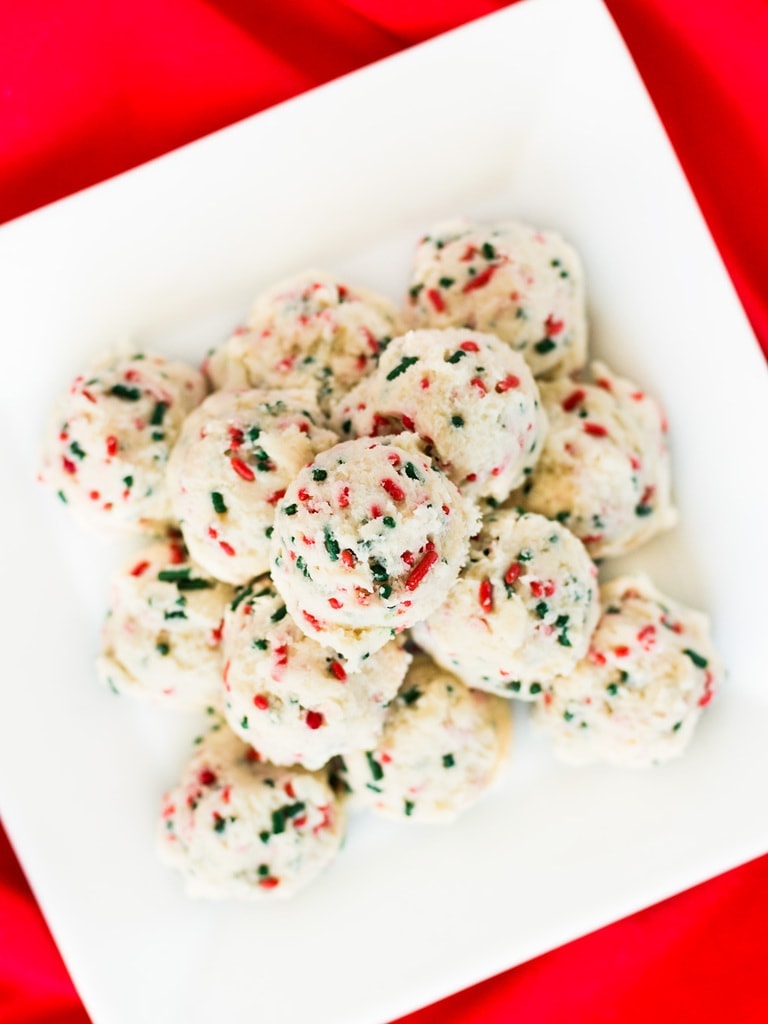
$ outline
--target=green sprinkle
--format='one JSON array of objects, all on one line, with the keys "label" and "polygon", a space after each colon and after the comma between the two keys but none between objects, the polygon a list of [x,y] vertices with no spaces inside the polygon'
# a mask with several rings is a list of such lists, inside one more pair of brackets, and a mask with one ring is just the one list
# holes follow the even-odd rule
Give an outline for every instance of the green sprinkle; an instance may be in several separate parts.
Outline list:
[{"label": "green sprinkle", "polygon": [[412,462],[405,462],[405,473],[408,478],[418,481],[422,482],[422,479],[419,474],[416,468]]},{"label": "green sprinkle", "polygon": [[216,816],[214,824],[214,830],[218,833],[222,833],[226,826],[226,819],[222,817]]},{"label": "green sprinkle", "polygon": [[708,665],[708,660],[701,655],[691,649],[685,648],[682,653],[686,654],[691,660],[695,666],[702,669],[706,669]]},{"label": "green sprinkle", "polygon": [[545,338],[534,344],[535,350],[540,354],[546,354],[556,348],[556,342],[549,338]]},{"label": "green sprinkle", "polygon": [[557,513],[555,518],[562,524],[566,523],[569,518],[571,513],[568,511],[561,511]]},{"label": "green sprinkle", "polygon": [[542,687],[540,683],[535,682],[530,685],[529,690],[530,694],[535,695],[542,691]]},{"label": "green sprinkle", "polygon": [[653,507],[649,505],[642,504],[638,504],[635,508],[635,514],[640,517],[644,517],[649,515],[653,513]]},{"label": "green sprinkle", "polygon": [[372,777],[375,781],[379,781],[383,779],[384,775],[383,769],[380,763],[376,761],[371,751],[366,751],[366,757]]},{"label": "green sprinkle", "polygon": [[169,406],[167,402],[162,401],[158,401],[153,410],[150,420],[150,425],[154,426],[158,426],[162,425],[166,413]]},{"label": "green sprinkle", "polygon": [[482,247],[481,251],[484,258],[488,260],[493,260],[496,256],[496,251],[493,245],[487,242],[485,242]]},{"label": "green sprinkle", "polygon": [[332,561],[338,560],[340,552],[340,547],[338,542],[335,538],[329,527],[325,525],[324,530],[324,545],[330,559]]},{"label": "green sprinkle", "polygon": [[108,393],[120,399],[127,401],[138,401],[141,397],[141,392],[139,388],[131,387],[121,384],[116,384],[110,389]]},{"label": "green sprinkle", "polygon": [[156,649],[161,656],[167,656],[170,651],[170,645],[165,642],[158,642],[156,645]]},{"label": "green sprinkle", "polygon": [[440,287],[445,288],[449,288],[455,283],[455,279],[448,277],[441,277],[439,280]]},{"label": "green sprinkle", "polygon": [[453,415],[451,418],[451,422],[454,427],[459,428],[463,428],[465,420],[459,415]]},{"label": "green sprinkle", "polygon": [[296,560],[296,566],[302,574],[304,578],[311,579],[310,573],[302,556],[298,556]]},{"label": "green sprinkle", "polygon": [[285,605],[281,605],[270,617],[270,622],[276,623],[282,620],[287,614],[287,609]]},{"label": "green sprinkle", "polygon": [[533,557],[533,552],[529,549],[524,549],[517,555],[517,561],[522,562],[529,562]]},{"label": "green sprinkle", "polygon": [[320,482],[326,480],[327,476],[327,471],[321,468],[314,468],[312,474],[313,480]]},{"label": "green sprinkle", "polygon": [[214,587],[214,583],[210,581],[199,578],[185,578],[177,581],[177,587],[179,591],[194,591],[206,589],[210,589]]},{"label": "green sprinkle", "polygon": [[513,692],[519,692],[521,688],[521,682],[517,679],[506,684],[507,689],[511,690]]},{"label": "green sprinkle", "polygon": [[287,818],[292,818],[302,813],[306,808],[306,804],[300,801],[286,806],[281,809]]},{"label": "green sprinkle", "polygon": [[265,877],[269,875],[269,867],[265,864],[260,864],[257,869],[258,875],[261,877]]},{"label": "green sprinkle", "polygon": [[679,730],[683,724],[682,721],[678,721],[680,722],[675,723],[672,729],[673,733]]},{"label": "green sprinkle", "polygon": [[134,483],[134,479],[132,475],[128,475],[123,478],[123,482],[128,489],[132,488]]},{"label": "green sprinkle", "polygon": [[241,602],[253,594],[252,587],[249,585],[240,590],[230,606],[232,612],[236,611]]},{"label": "green sprinkle", "polygon": [[249,440],[253,442],[257,441],[260,436],[261,430],[259,427],[254,425],[249,428],[247,432]]},{"label": "green sprinkle", "polygon": [[265,535],[267,539],[271,539],[272,536],[274,531],[274,526],[270,526],[265,529]]},{"label": "green sprinkle", "polygon": [[556,627],[561,628],[567,626],[570,617],[569,614],[562,614],[557,617],[555,624]]},{"label": "green sprinkle", "polygon": [[150,438],[154,441],[161,441],[165,439],[165,434],[161,431],[153,431]]},{"label": "green sprinkle", "polygon": [[415,685],[401,695],[401,698],[405,704],[409,706],[417,701],[422,695],[422,693]]},{"label": "green sprinkle", "polygon": [[396,528],[396,522],[394,518],[390,516],[384,516],[382,520],[384,526],[391,528]]},{"label": "green sprinkle", "polygon": [[374,562],[370,566],[371,573],[374,579],[378,582],[386,582],[389,578],[387,570],[379,563]]},{"label": "green sprinkle", "polygon": [[282,808],[272,812],[272,830],[275,835],[285,832],[285,816],[284,809]]},{"label": "green sprinkle", "polygon": [[409,288],[409,295],[413,300],[417,299],[419,294],[424,287],[424,283],[419,283]]},{"label": "green sprinkle", "polygon": [[568,647],[572,646],[570,641],[565,630],[558,636],[558,642],[561,646]]},{"label": "green sprinkle", "polygon": [[186,613],[181,609],[168,612],[170,611],[164,611],[164,620],[179,619],[187,619]]},{"label": "green sprinkle", "polygon": [[290,516],[297,514],[298,509],[295,503],[282,508],[285,515]]},{"label": "green sprinkle", "polygon": [[616,696],[618,692],[618,684],[614,682],[607,685],[606,688],[607,693],[611,696]]},{"label": "green sprinkle", "polygon": [[366,783],[366,788],[368,788],[372,791],[380,794],[382,792],[380,788],[371,783]]},{"label": "green sprinkle", "polygon": [[158,574],[158,580],[165,582],[177,582],[188,577],[191,570],[189,567],[178,569],[167,569],[161,570]]},{"label": "green sprinkle", "polygon": [[73,441],[70,445],[70,450],[77,458],[81,460],[87,456],[85,452],[77,441]]},{"label": "green sprinkle", "polygon": [[252,640],[252,646],[256,649],[264,651],[268,650],[268,640],[262,638]]},{"label": "green sprinkle", "polygon": [[228,510],[223,497],[221,493],[217,491],[212,491],[210,495],[215,512],[219,514],[225,514]]},{"label": "green sprinkle", "polygon": [[382,598],[386,600],[391,596],[392,592],[392,587],[388,584],[383,584],[379,589],[379,593]]},{"label": "green sprinkle", "polygon": [[567,710],[563,712],[563,717],[566,722],[568,722],[572,721],[574,717],[575,717],[573,713]]},{"label": "green sprinkle", "polygon": [[536,605],[534,610],[539,618],[543,619],[547,614],[549,610],[546,602],[542,601]]},{"label": "green sprinkle", "polygon": [[271,835],[271,833],[265,830],[259,832],[259,837],[263,844],[267,844]]},{"label": "green sprinkle", "polygon": [[411,815],[416,805],[413,802],[406,799],[404,802],[404,809],[406,817]]},{"label": "green sprinkle", "polygon": [[453,353],[446,361],[452,364],[457,364],[461,359],[466,357],[467,353],[463,350],[460,349]]},{"label": "green sprinkle", "polygon": [[68,500],[65,495],[63,491],[59,490],[57,494],[62,503],[67,504]]},{"label": "green sprinkle", "polygon": [[240,723],[240,727],[244,729],[248,729],[249,727],[249,723],[248,718],[247,716],[243,716]]},{"label": "green sprinkle", "polygon": [[454,766],[455,762],[453,754],[450,753],[443,756],[442,761],[444,768],[450,768]]},{"label": "green sprinkle", "polygon": [[388,373],[386,377],[387,381],[391,381],[395,379],[418,361],[418,357],[405,356],[395,368]]},{"label": "green sprinkle", "polygon": [[341,423],[343,433],[348,434],[352,431],[351,430],[352,425],[350,419],[346,419]]}]

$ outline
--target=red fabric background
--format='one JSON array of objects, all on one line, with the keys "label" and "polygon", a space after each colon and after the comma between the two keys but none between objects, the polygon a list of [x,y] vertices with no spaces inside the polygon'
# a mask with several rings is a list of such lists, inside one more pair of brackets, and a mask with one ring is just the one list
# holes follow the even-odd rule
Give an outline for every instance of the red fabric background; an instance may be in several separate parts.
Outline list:
[{"label": "red fabric background", "polygon": [[[501,0],[286,0],[282,5],[256,0],[6,0],[0,7],[0,223],[124,170],[219,127],[433,35],[507,5]],[[761,982],[765,955],[764,922],[768,909],[768,860],[768,856],[412,1015],[401,1024],[501,1024],[508,1021],[589,1024],[728,1020],[748,1024],[768,1021],[768,992]],[[765,0],[607,0],[656,104],[764,349],[768,352],[768,4]],[[0,1019],[6,1024],[84,1024],[88,1021],[11,851],[0,832]]]}]

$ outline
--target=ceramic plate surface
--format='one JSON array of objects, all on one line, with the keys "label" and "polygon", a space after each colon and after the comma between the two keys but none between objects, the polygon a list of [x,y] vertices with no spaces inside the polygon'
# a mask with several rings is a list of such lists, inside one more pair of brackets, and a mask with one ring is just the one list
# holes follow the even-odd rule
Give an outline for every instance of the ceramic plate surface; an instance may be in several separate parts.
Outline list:
[{"label": "ceramic plate surface", "polygon": [[[768,671],[765,636],[766,376],[758,347],[663,131],[617,32],[598,0],[530,0],[257,116],[118,178],[8,225],[0,231],[2,547],[3,711],[0,721],[0,794],[4,819],[95,1024],[208,1024],[213,1020],[278,1024],[378,1024],[459,989],[768,850],[764,789],[768,771]],[[295,902],[276,906],[211,905],[188,901],[176,876],[156,862],[152,841],[160,795],[179,773],[199,723],[116,698],[98,686],[92,665],[106,600],[108,572],[125,551],[83,534],[35,481],[38,443],[54,395],[89,361],[125,338],[196,362],[241,319],[258,289],[305,266],[325,267],[401,300],[414,241],[433,221],[460,213],[486,218],[515,217],[559,230],[581,250],[587,273],[593,351],[662,400],[669,414],[679,529],[609,569],[643,566],[669,595],[708,611],[730,674],[684,758],[647,772],[561,768],[517,714],[515,754],[502,785],[452,827],[408,827],[365,819],[353,820],[343,857]]]}]

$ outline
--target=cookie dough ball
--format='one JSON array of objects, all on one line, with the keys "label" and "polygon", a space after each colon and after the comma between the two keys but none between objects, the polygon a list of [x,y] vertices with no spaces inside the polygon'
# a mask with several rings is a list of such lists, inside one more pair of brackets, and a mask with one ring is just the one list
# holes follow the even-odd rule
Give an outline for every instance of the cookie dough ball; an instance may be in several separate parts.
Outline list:
[{"label": "cookie dough ball", "polygon": [[258,297],[245,326],[237,329],[229,340],[208,358],[207,371],[216,388],[239,388],[261,386],[277,388],[311,388],[324,412],[375,366],[380,352],[400,329],[399,316],[393,304],[385,298],[360,288],[353,288],[329,274],[312,270],[278,283]]},{"label": "cookie dough ball", "polygon": [[436,666],[425,655],[417,655],[399,694],[389,710],[382,735],[374,747],[344,757],[342,776],[358,802],[385,816],[431,822],[452,820],[476,801],[492,784],[506,755],[509,744],[511,721],[508,703],[495,696],[469,688],[452,674]]},{"label": "cookie dough ball", "polygon": [[96,663],[101,680],[118,693],[143,698],[160,705],[181,710],[198,710],[221,704],[222,632],[225,611],[234,594],[233,588],[217,581],[192,562],[178,535],[171,535],[153,542],[130,559],[112,579],[110,605],[102,636],[102,649]]},{"label": "cookie dough ball", "polygon": [[444,600],[466,558],[469,538],[475,532],[479,517],[475,509],[419,448],[415,435],[404,434],[378,439],[362,438],[340,444],[324,452],[300,472],[277,507],[272,550],[272,577],[291,615],[304,634],[345,655],[354,669],[395,635],[431,613]]},{"label": "cookie dough ball", "polygon": [[582,544],[562,525],[535,514],[519,514],[514,510],[499,510],[484,521],[482,530],[471,542],[469,559],[449,597],[426,621],[413,626],[412,636],[441,665],[459,675],[468,685],[509,697],[535,699],[551,676],[568,673],[586,653],[600,613],[596,569]]},{"label": "cookie dough ball", "polygon": [[44,444],[41,477],[86,526],[116,531],[155,531],[171,518],[170,500],[164,480],[169,455],[188,412],[200,403],[205,393],[204,376],[190,367],[148,352],[110,357],[76,379],[57,403]]},{"label": "cookie dough ball", "polygon": [[602,614],[588,654],[572,673],[552,681],[534,713],[539,726],[552,738],[558,758],[573,763],[606,762],[618,765],[641,766],[666,761],[679,755],[687,746],[703,708],[708,705],[725,672],[711,641],[707,617],[675,602],[660,593],[646,576],[638,575],[616,579],[601,588]]},{"label": "cookie dough ball", "polygon": [[617,556],[637,547],[655,535],[675,525],[678,516],[671,502],[670,468],[666,437],[666,423],[659,405],[631,382],[615,375],[601,362],[592,363],[593,384],[564,379],[542,384],[541,394],[551,425],[541,458],[528,481],[513,500],[524,508],[561,521],[582,540],[593,557]]},{"label": "cookie dough ball", "polygon": [[373,745],[382,729],[387,708],[403,680],[411,658],[397,641],[391,641],[363,662],[358,672],[352,672],[344,656],[304,636],[287,613],[285,604],[266,575],[238,593],[225,618],[225,714],[233,731],[275,764],[301,764],[310,769],[320,768],[335,755]]},{"label": "cookie dough ball", "polygon": [[410,327],[437,327],[462,326],[492,333],[524,356],[535,377],[568,374],[585,364],[587,335],[583,276],[578,253],[558,235],[516,222],[483,225],[461,219],[436,225],[418,244],[405,311],[405,320]]},{"label": "cookie dough ball", "polygon": [[213,393],[187,418],[168,466],[168,485],[173,508],[192,556],[217,578],[239,585],[268,570],[270,539],[276,507],[291,480],[317,453],[336,443],[336,434],[316,424],[319,416],[312,394],[306,391],[253,390]]},{"label": "cookie dough ball", "polygon": [[377,369],[340,403],[333,417],[341,432],[351,430],[358,435],[375,435],[409,429],[426,441],[427,450],[464,494],[472,498],[489,497],[500,503],[521,483],[539,458],[546,433],[546,416],[540,403],[538,388],[523,358],[492,336],[466,330],[417,330],[394,340],[382,356]]},{"label": "cookie dough ball", "polygon": [[343,809],[323,773],[312,773],[301,767],[280,768],[261,761],[259,754],[221,725],[202,739],[177,786],[163,796],[158,842],[160,859],[183,874],[189,895],[203,898],[253,900],[289,897],[318,876],[335,857],[343,839],[345,824]]}]

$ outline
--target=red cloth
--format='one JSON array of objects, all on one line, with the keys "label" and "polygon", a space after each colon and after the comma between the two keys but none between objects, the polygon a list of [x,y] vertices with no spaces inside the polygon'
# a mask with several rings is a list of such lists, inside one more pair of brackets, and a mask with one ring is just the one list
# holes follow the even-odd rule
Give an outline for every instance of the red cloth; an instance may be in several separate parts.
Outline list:
[{"label": "red cloth", "polygon": [[[0,222],[116,173],[331,78],[506,5],[500,0],[291,0],[278,4],[248,0],[8,0],[0,6]],[[762,984],[764,919],[768,911],[768,856],[406,1018],[409,1024],[500,1024],[511,1020],[579,1024],[734,1020],[746,1024],[768,1021],[768,991]],[[768,3],[764,0],[607,0],[665,124],[764,349],[768,351],[768,138]],[[84,1013],[12,854],[0,835],[0,1019],[6,1024],[88,1024]]]}]

